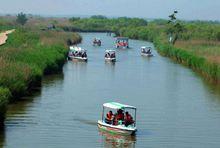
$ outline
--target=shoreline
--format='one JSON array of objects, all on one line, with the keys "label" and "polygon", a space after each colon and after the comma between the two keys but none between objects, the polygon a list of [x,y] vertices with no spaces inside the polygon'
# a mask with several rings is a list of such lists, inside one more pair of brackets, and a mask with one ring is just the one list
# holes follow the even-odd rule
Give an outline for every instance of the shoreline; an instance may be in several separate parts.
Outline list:
[{"label": "shoreline", "polygon": [[[0,89],[0,126],[4,126],[5,112],[6,114],[8,104],[21,100],[19,98],[30,95],[32,90],[37,86],[41,86],[42,78],[47,75],[54,74],[60,72],[66,60],[66,55],[68,51],[64,42],[66,40],[62,37],[69,37],[68,34],[61,34],[54,32],[43,32],[42,37],[38,35],[39,31],[33,32],[28,32],[28,30],[18,30],[8,38],[11,41],[1,46],[2,47],[0,57],[1,69],[0,74],[1,78],[0,83],[1,84]],[[81,43],[81,35],[74,33],[72,37],[75,43]],[[45,33],[50,35],[46,39],[44,36]],[[15,49],[16,44],[22,44],[20,49],[19,45]],[[53,41],[61,42],[54,45]],[[59,39],[54,34],[61,35]],[[23,40],[23,37],[27,37],[27,40]],[[25,48],[21,47],[25,43]],[[18,50],[16,54],[13,53]],[[26,41],[27,43],[22,42]],[[14,72],[18,70],[18,72]],[[12,42],[15,41],[15,43]]]}]

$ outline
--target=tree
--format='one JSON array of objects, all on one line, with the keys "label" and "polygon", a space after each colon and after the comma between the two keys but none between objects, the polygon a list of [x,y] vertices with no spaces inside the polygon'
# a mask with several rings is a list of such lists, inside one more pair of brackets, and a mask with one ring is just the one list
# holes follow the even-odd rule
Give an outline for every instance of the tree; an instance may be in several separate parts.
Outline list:
[{"label": "tree", "polygon": [[69,21],[74,22],[80,20],[80,17],[73,17],[69,19]]},{"label": "tree", "polygon": [[25,14],[22,12],[18,14],[17,17],[16,22],[22,25],[23,25],[27,22],[28,18],[27,20],[26,14]]},{"label": "tree", "polygon": [[170,20],[168,22],[168,26],[169,24],[167,31],[167,32],[169,36],[169,42],[173,44],[174,45],[177,40],[182,32],[184,31],[184,27],[183,26],[180,22],[180,21],[177,20],[176,15],[178,12],[179,11],[174,11],[173,14],[169,15]]},{"label": "tree", "polygon": [[107,19],[107,17],[102,15],[94,15],[90,17],[93,19]]}]

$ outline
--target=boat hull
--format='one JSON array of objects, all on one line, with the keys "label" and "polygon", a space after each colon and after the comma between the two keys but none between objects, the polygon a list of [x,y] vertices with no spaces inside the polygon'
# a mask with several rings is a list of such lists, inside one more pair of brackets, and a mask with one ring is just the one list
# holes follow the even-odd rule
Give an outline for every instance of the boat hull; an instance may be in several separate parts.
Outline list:
[{"label": "boat hull", "polygon": [[98,126],[100,130],[106,131],[114,134],[127,135],[134,135],[137,130],[135,129],[137,128],[128,128],[120,126],[116,126],[107,124],[99,120],[98,122]]},{"label": "boat hull", "polygon": [[141,53],[142,56],[151,57],[153,56],[152,52],[151,54],[144,53]]},{"label": "boat hull", "polygon": [[69,56],[68,59],[74,61],[80,61],[87,62],[88,60],[88,58],[77,57],[73,57]]},{"label": "boat hull", "polygon": [[105,58],[105,61],[108,62],[116,62],[116,58]]}]

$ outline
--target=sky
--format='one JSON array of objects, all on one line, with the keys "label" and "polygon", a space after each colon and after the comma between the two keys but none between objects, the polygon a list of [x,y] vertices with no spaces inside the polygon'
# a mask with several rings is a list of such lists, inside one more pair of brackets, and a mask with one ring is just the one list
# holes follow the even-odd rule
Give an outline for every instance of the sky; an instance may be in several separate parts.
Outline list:
[{"label": "sky", "polygon": [[41,15],[48,16],[76,16],[80,15],[84,16],[93,15],[103,15],[111,17],[124,16],[130,17],[153,18],[160,18],[167,19],[168,15],[172,13],[175,9],[179,11],[178,18],[186,20],[220,20],[220,0],[0,0],[0,14],[16,14],[20,12],[31,14]]}]

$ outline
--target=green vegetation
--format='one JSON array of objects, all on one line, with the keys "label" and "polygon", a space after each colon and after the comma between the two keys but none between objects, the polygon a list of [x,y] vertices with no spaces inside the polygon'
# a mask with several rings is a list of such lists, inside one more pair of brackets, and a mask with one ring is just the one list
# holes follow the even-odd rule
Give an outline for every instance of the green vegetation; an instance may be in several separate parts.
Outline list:
[{"label": "green vegetation", "polygon": [[179,11],[174,11],[174,13],[169,16],[170,20],[168,22],[168,26],[167,33],[169,36],[169,42],[173,44],[174,45],[181,34],[182,32],[183,34],[184,28],[180,21],[177,20],[176,15],[178,12]]},{"label": "green vegetation", "polygon": [[2,120],[3,122],[5,117],[4,115],[5,115],[7,105],[11,96],[11,94],[9,90],[5,88],[0,87],[0,123],[1,127],[3,124]]},{"label": "green vegetation", "polygon": [[[99,15],[97,16],[93,16],[90,18],[86,18],[75,20],[77,19],[72,19],[75,21],[71,21],[71,26],[63,26],[63,29],[67,31],[75,31],[94,32],[108,32],[108,31],[117,33],[118,35],[120,28],[125,27],[136,27],[145,26],[147,25],[147,21],[143,19],[135,18],[120,17],[120,18],[107,19],[105,16],[101,16]],[[72,20],[71,18],[70,20]]]},{"label": "green vegetation", "polygon": [[[0,47],[0,122],[2,123],[4,116],[5,110],[7,103],[11,101],[15,101],[21,97],[25,95],[35,86],[41,85],[41,79],[44,74],[49,74],[57,72],[61,70],[64,63],[66,59],[66,55],[68,51],[68,47],[67,43],[68,39],[74,43],[78,43],[81,41],[81,37],[75,33],[70,33],[61,31],[53,30],[42,31],[37,27],[32,26],[31,28],[26,26],[21,28],[15,24],[9,21],[10,23],[6,22],[2,22],[5,26],[0,27],[1,28],[15,28],[16,30],[11,34],[9,36],[7,43]],[[8,25],[11,23],[12,25]]]},{"label": "green vegetation", "polygon": [[28,18],[27,20],[26,14],[25,14],[22,12],[18,14],[17,17],[16,22],[22,25],[23,25],[27,22]]}]

